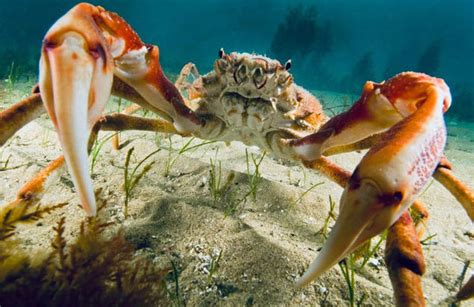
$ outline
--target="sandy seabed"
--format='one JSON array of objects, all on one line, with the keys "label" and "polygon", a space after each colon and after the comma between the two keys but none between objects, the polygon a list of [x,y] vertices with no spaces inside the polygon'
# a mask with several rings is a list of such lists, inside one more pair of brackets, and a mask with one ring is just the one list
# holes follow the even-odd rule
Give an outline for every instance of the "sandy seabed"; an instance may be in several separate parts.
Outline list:
[{"label": "sandy seabed", "polygon": [[[122,149],[116,152],[108,141],[100,152],[93,174],[95,188],[102,188],[102,195],[108,202],[106,214],[124,228],[126,237],[141,253],[146,254],[157,266],[168,267],[171,259],[178,265],[181,294],[188,305],[256,305],[260,306],[289,305],[313,305],[340,306],[349,305],[347,285],[337,265],[303,290],[294,290],[294,282],[304,271],[324,242],[324,237],[318,233],[324,223],[329,212],[330,197],[338,203],[342,189],[319,174],[296,165],[284,163],[266,155],[259,169],[263,180],[258,184],[255,201],[248,193],[250,189],[245,150],[251,155],[260,156],[259,149],[236,142],[231,144],[213,143],[177,155],[177,151],[189,140],[174,136],[170,139],[153,133],[128,132],[121,133]],[[448,305],[446,300],[459,290],[460,277],[467,261],[474,259],[474,227],[461,205],[438,182],[433,181],[419,198],[431,212],[425,237],[429,237],[422,249],[427,261],[427,271],[422,282],[428,305]],[[9,166],[20,166],[0,173],[0,204],[13,200],[18,189],[43,167],[61,154],[51,122],[44,116],[22,128],[2,150],[1,160],[10,156]],[[49,188],[42,201],[46,204],[69,202],[67,206],[51,215],[47,221],[31,226],[20,233],[27,249],[48,248],[53,226],[64,215],[70,223],[79,223],[84,215],[67,172]],[[363,305],[376,306],[389,306],[394,304],[390,281],[384,265],[382,248],[356,276],[356,298],[366,295]],[[450,122],[446,155],[453,164],[456,175],[473,189],[474,180],[474,128]],[[125,221],[123,211],[124,196],[123,185],[125,157],[131,146],[135,148],[131,166],[161,146],[163,148],[149,160],[155,162],[152,168],[139,183],[134,191],[129,205],[130,217]],[[222,185],[227,184],[226,193],[215,201],[210,192],[211,158],[215,167],[222,164]],[[353,169],[365,153],[349,153],[330,158],[347,169]],[[321,101],[340,106],[341,97],[327,92],[320,92]],[[209,277],[210,264],[220,255],[218,269]],[[469,279],[473,265],[471,265],[462,283]],[[462,303],[463,306],[474,306],[473,300]],[[199,144],[202,140],[194,139],[191,144]],[[111,133],[101,133],[101,139]],[[168,175],[164,175],[167,168],[171,169]],[[170,140],[174,150],[169,151]]]}]

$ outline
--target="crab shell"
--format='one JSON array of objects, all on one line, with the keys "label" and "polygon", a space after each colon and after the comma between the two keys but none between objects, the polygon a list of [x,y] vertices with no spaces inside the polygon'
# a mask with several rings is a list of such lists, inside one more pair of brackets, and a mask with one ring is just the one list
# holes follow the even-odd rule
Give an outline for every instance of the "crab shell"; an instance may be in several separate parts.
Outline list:
[{"label": "crab shell", "polygon": [[[301,138],[317,131],[321,125],[327,121],[327,117],[323,113],[321,104],[313,95],[293,82],[293,78],[289,70],[292,62],[287,62],[284,66],[278,61],[260,55],[234,52],[230,54],[224,54],[221,50],[220,58],[215,61],[214,70],[203,76],[198,78],[187,88],[188,104],[199,116],[217,118],[224,123],[224,127],[217,137],[220,141],[227,141],[239,140],[248,145],[256,145],[274,151],[269,141],[276,134],[281,138]],[[216,138],[216,134],[211,137]]]}]

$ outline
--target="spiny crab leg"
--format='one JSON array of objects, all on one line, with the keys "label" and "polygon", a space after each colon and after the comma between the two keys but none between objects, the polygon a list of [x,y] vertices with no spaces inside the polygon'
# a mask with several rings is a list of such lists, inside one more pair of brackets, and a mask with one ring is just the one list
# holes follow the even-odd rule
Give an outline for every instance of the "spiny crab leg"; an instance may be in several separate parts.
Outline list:
[{"label": "spiny crab leg", "polygon": [[331,148],[360,140],[393,126],[382,135],[381,140],[370,149],[355,170],[342,195],[339,216],[331,233],[323,249],[304,275],[297,282],[297,286],[304,286],[319,276],[338,262],[368,239],[378,234],[394,223],[413,201],[433,173],[441,158],[446,140],[446,130],[443,115],[450,105],[451,97],[449,89],[443,80],[416,73],[409,72],[400,74],[382,84],[366,83],[362,96],[358,102],[348,111],[332,119],[321,128],[321,132],[291,143],[297,155],[302,159],[308,161],[314,160]]},{"label": "spiny crab leg", "polygon": [[32,95],[15,104],[9,108],[3,111],[0,111],[0,146],[2,146],[22,127],[29,122],[35,119],[45,113],[45,109],[43,107],[42,101],[39,93],[33,93]]},{"label": "spiny crab leg", "polygon": [[110,95],[114,74],[125,83],[133,88],[148,104],[161,111],[160,113],[172,122],[177,131],[181,133],[190,133],[200,126],[200,120],[186,107],[182,98],[172,83],[168,81],[161,70],[158,47],[144,44],[127,23],[117,15],[86,3],[82,3],[76,6],[54,24],[45,36],[40,63],[40,92],[47,111],[57,129],[67,165],[83,206],[89,215],[95,215],[96,211],[95,197],[93,192],[92,183],[87,166],[87,145],[90,129],[101,114]]}]

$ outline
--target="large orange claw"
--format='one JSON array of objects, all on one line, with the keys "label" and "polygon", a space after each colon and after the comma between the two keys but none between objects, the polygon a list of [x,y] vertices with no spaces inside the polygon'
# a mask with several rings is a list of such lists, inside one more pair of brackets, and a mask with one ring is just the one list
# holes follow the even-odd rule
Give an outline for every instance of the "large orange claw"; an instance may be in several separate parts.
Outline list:
[{"label": "large orange claw", "polygon": [[77,5],[55,23],[45,36],[40,63],[40,92],[46,108],[58,132],[60,141],[71,176],[85,210],[90,215],[94,215],[96,211],[95,199],[92,186],[92,181],[88,172],[87,143],[90,130],[102,112],[111,92],[114,75],[133,88],[148,104],[172,122],[178,132],[191,133],[200,126],[200,121],[185,104],[177,89],[163,74],[159,61],[158,47],[144,44],[135,32],[121,17],[102,8],[83,3]]},{"label": "large orange claw", "polygon": [[113,79],[113,62],[106,40],[100,33],[92,17],[99,12],[96,8],[85,3],[77,6],[56,22],[48,32],[44,40],[40,65],[40,88],[42,99],[49,114],[57,129],[60,141],[71,176],[85,210],[90,215],[95,215],[96,211],[95,199],[92,187],[92,182],[88,172],[87,149],[87,142],[90,128],[101,113],[108,99]]},{"label": "large orange claw", "polygon": [[[314,159],[328,149],[357,141],[378,132],[386,130],[377,144],[371,148],[357,167],[343,193],[341,200],[339,217],[322,251],[297,283],[300,287],[309,283],[357,248],[365,241],[378,234],[393,224],[413,201],[433,173],[442,156],[446,140],[446,129],[443,116],[452,101],[449,89],[443,81],[423,74],[409,72],[400,74],[381,84],[367,83],[361,98],[350,110],[334,118],[321,128],[324,132],[310,136],[292,144],[298,154],[308,161]],[[389,128],[398,117],[398,123]]]}]

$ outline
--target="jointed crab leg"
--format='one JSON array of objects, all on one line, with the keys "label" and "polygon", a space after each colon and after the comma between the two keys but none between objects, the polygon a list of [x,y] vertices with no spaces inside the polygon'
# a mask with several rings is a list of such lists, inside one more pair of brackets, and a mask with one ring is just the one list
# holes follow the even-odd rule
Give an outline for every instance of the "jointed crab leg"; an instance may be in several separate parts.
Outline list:
[{"label": "jointed crab leg", "polygon": [[125,83],[133,88],[147,103],[160,111],[172,122],[177,131],[184,133],[196,130],[201,124],[199,119],[185,105],[177,89],[166,78],[161,70],[158,47],[144,44],[127,23],[117,15],[88,4],[79,4],[55,23],[47,33],[44,40],[40,68],[40,91],[46,108],[57,130],[66,161],[83,206],[89,215],[94,215],[96,211],[95,198],[92,187],[92,183],[87,166],[87,147],[89,130],[99,117],[111,92],[114,74]]},{"label": "jointed crab leg", "polygon": [[425,306],[425,301],[422,289],[421,276],[424,274],[426,267],[421,246],[419,242],[420,235],[418,234],[412,219],[408,211],[404,211],[398,220],[389,228],[387,239],[385,253],[385,260],[391,281],[397,306]]},{"label": "jointed crab leg", "polygon": [[434,178],[441,183],[444,187],[448,189],[451,193],[461,204],[465,210],[472,221],[474,221],[474,193],[470,190],[457,178],[454,175],[450,169],[445,167],[439,167],[433,175]]},{"label": "jointed crab leg", "polygon": [[[306,273],[297,282],[298,286],[303,286],[312,281],[367,240],[376,235],[394,223],[413,201],[434,171],[442,156],[446,138],[446,131],[443,114],[451,103],[451,96],[448,88],[442,80],[415,73],[403,73],[382,84],[367,83],[361,98],[349,111],[336,117],[321,128],[325,132],[309,136],[293,143],[296,153],[304,160],[315,160],[327,149],[367,137],[372,133],[380,132],[386,126],[385,117],[391,126],[396,118],[404,118],[383,134],[381,141],[369,150],[354,172],[342,195],[339,217],[323,249]],[[354,133],[352,140],[347,137],[348,133]],[[378,115],[377,109],[383,113]]]},{"label": "jointed crab leg", "polygon": [[[128,115],[132,114],[143,108],[150,110],[160,115],[165,118],[168,116],[161,111],[150,104],[132,88],[122,81],[120,79],[116,78],[113,85],[112,92],[115,95],[126,99],[134,102],[137,104],[133,104],[122,111],[121,114]],[[180,75],[176,81],[175,85],[178,90],[184,89],[185,85],[185,79],[190,72],[192,68],[186,69],[188,67],[194,67],[194,64],[187,63],[183,69]],[[120,142],[118,133],[112,139],[112,143],[114,148],[118,150],[120,146],[119,144]],[[173,131],[168,131],[171,133],[179,134],[177,130],[173,128]],[[139,130],[144,130],[142,129],[136,129]]]},{"label": "jointed crab leg", "polygon": [[88,151],[90,151],[97,137],[99,131],[119,131],[132,130],[151,131],[161,133],[179,134],[171,123],[164,120],[147,118],[137,117],[119,113],[107,115],[102,117],[97,121],[92,129],[89,140]]},{"label": "jointed crab leg", "polygon": [[15,104],[4,111],[0,112],[0,146],[1,146],[22,127],[31,121],[35,119],[46,112],[43,106],[42,101],[39,93],[34,93],[34,94]]},{"label": "jointed crab leg", "polygon": [[[88,152],[90,152],[100,130],[107,131],[115,131],[134,130],[151,131],[161,133],[169,133],[178,134],[171,123],[163,120],[136,117],[115,113],[117,114],[105,115],[100,118],[93,127],[88,144]],[[17,198],[5,206],[16,206],[27,203],[31,205],[40,201],[44,193],[47,189],[50,183],[55,182],[55,179],[62,173],[64,166],[64,156],[60,156],[49,164],[34,177],[22,186],[17,194]]]}]

